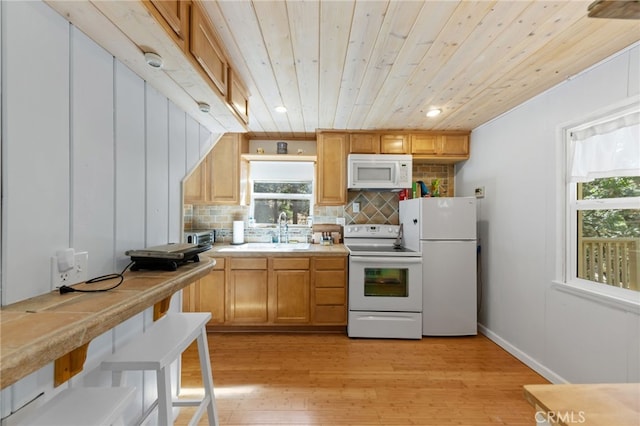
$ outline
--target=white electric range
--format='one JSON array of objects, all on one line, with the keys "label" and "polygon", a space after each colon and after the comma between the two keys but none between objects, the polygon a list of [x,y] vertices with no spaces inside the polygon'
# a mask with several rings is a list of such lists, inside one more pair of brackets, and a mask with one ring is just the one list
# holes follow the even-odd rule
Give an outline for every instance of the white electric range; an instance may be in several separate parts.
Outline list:
[{"label": "white electric range", "polygon": [[400,225],[346,225],[344,229],[344,243],[349,251],[349,302],[348,337],[418,339],[422,338],[422,258],[421,253],[402,247],[402,229]]}]

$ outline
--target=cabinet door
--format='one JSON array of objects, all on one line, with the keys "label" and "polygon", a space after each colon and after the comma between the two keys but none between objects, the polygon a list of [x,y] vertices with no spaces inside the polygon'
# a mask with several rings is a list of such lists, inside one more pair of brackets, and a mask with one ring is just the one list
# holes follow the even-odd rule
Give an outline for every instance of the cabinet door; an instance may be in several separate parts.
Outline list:
[{"label": "cabinet door", "polygon": [[198,312],[210,312],[212,317],[208,324],[209,325],[223,324],[225,321],[225,282],[224,259],[216,259],[216,264],[213,271],[200,279],[197,288],[198,303],[196,305]]},{"label": "cabinet door", "polygon": [[187,204],[198,204],[206,202],[206,160],[200,164],[186,180],[184,184],[184,202]]},{"label": "cabinet door", "polygon": [[[149,0],[144,2],[148,9],[153,12],[157,11],[161,18],[160,22],[163,23],[167,32],[183,50],[186,44],[189,23],[188,14],[188,1],[182,0]],[[148,2],[153,6],[147,6]]]},{"label": "cabinet door", "polygon": [[410,147],[410,140],[409,135],[405,135],[399,134],[393,135],[390,134],[386,135],[382,135],[380,143],[381,147],[380,151],[384,154],[408,154],[411,152]]},{"label": "cabinet door", "polygon": [[346,158],[347,154],[348,134],[344,133],[319,133],[317,139],[317,184],[316,205],[342,205],[346,204],[347,198],[347,169]]},{"label": "cabinet door", "polygon": [[415,134],[411,136],[411,153],[415,155],[436,155],[438,152],[440,144],[440,139],[438,135],[425,135]]},{"label": "cabinet door", "polygon": [[193,2],[191,6],[190,37],[190,52],[201,67],[204,72],[223,97],[226,97],[227,91],[227,77],[228,65],[226,57],[216,35],[213,27],[208,18],[197,2]]},{"label": "cabinet door", "polygon": [[239,117],[245,124],[248,124],[249,104],[248,93],[234,72],[230,68],[228,72],[229,84],[229,91],[227,100],[229,104]]},{"label": "cabinet door", "polygon": [[305,324],[309,322],[310,318],[310,310],[309,271],[308,270],[274,270],[272,276],[270,287],[271,316],[274,323],[286,323]]},{"label": "cabinet door", "polygon": [[349,153],[366,153],[375,154],[380,153],[380,137],[378,134],[370,133],[354,133],[350,135],[350,142]]},{"label": "cabinet door", "polygon": [[240,150],[240,134],[225,134],[216,144],[213,148],[207,159],[207,183],[208,191],[205,198],[212,204],[239,204]]},{"label": "cabinet door", "polygon": [[185,312],[197,312],[196,304],[197,300],[196,296],[197,288],[199,285],[199,279],[182,290],[182,310]]},{"label": "cabinet door", "polygon": [[228,297],[228,322],[236,324],[263,324],[268,322],[268,301],[267,270],[230,270]]},{"label": "cabinet door", "polygon": [[269,286],[270,315],[271,321],[275,323],[304,324],[309,323],[310,317],[310,257],[275,257],[270,259],[271,265],[271,276]]},{"label": "cabinet door", "polygon": [[442,144],[440,150],[440,154],[444,156],[455,156],[468,157],[469,153],[469,135],[442,135]]}]

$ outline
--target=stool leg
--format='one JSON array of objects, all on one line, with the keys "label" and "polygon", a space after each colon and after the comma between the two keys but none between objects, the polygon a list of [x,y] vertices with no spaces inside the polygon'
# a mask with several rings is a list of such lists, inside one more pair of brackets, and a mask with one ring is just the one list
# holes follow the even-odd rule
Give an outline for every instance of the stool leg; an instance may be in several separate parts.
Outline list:
[{"label": "stool leg", "polygon": [[219,426],[217,411],[215,403],[215,396],[213,390],[213,381],[210,363],[210,358],[208,348],[206,333],[206,328],[204,325],[197,339],[201,373],[205,393],[205,397],[209,397],[209,403],[207,407],[208,420],[210,426]]},{"label": "stool leg", "polygon": [[166,366],[157,371],[157,382],[158,404],[158,425],[164,426],[173,425],[173,417],[171,389],[170,368]]}]

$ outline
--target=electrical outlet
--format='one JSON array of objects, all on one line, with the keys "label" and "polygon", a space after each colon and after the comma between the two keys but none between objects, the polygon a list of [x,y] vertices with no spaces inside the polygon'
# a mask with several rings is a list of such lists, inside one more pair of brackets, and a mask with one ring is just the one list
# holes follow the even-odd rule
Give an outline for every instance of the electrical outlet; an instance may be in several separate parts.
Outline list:
[{"label": "electrical outlet", "polygon": [[353,213],[356,213],[360,212],[360,203],[356,202],[353,203],[353,209],[352,207]]},{"label": "electrical outlet", "polygon": [[74,254],[74,266],[70,270],[62,272],[58,271],[58,262],[56,256],[51,257],[51,290],[54,290],[59,287],[65,285],[72,285],[77,283],[86,281],[88,278],[88,252],[80,252]]},{"label": "electrical outlet", "polygon": [[486,187],[483,186],[475,188],[475,197],[478,198],[484,198],[485,196],[485,188]]},{"label": "electrical outlet", "polygon": [[346,222],[346,219],[343,217],[337,217],[336,220],[336,224],[338,225],[345,226]]}]

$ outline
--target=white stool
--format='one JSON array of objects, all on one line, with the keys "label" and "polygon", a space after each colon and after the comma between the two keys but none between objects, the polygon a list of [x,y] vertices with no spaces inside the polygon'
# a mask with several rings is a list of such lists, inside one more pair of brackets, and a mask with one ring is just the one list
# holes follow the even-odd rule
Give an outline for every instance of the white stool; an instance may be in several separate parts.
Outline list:
[{"label": "white stool", "polygon": [[[210,426],[218,426],[218,420],[213,389],[213,384],[205,326],[211,317],[211,313],[170,313],[159,320],[138,338],[117,351],[102,362],[102,370],[112,370],[113,386],[120,386],[122,382],[122,375],[123,371],[140,370],[155,370],[157,377],[157,386],[158,398],[143,417],[140,423],[158,406],[158,423],[163,426],[173,424],[172,406],[199,406],[189,424],[196,425],[206,407]],[[205,395],[202,400],[173,400],[171,393],[171,386],[169,366],[196,338],[197,340],[202,378]]]},{"label": "white stool", "polygon": [[133,397],[136,388],[129,387],[107,388],[89,388],[70,388],[61,392],[41,407],[37,409],[34,415],[18,423],[19,425],[40,426],[76,426],[99,425],[110,425],[121,420],[122,413]]}]

